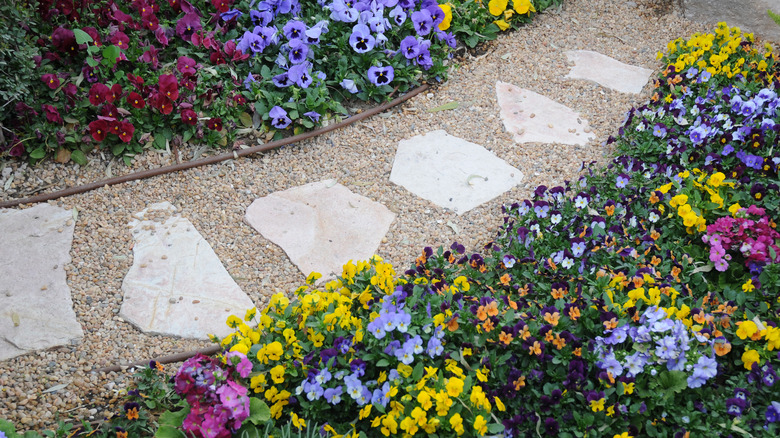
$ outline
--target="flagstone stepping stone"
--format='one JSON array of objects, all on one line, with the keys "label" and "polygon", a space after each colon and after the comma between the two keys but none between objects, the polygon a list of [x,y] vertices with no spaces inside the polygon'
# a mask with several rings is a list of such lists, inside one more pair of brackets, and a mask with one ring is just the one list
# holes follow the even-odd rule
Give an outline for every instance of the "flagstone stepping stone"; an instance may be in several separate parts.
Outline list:
[{"label": "flagstone stepping stone", "polygon": [[40,204],[28,209],[0,209],[0,291],[0,360],[12,358],[26,353],[80,341],[84,335],[73,309],[70,289],[66,281],[65,265],[71,261],[70,252],[75,224],[73,212],[46,204]]},{"label": "flagstone stepping stone", "polygon": [[351,260],[366,260],[373,256],[395,217],[393,213],[383,205],[368,198],[356,194],[334,180],[325,180],[280,191],[255,200],[247,209],[245,217],[246,222],[272,242],[280,246],[304,275],[314,272],[322,274],[324,278],[331,278],[342,273],[344,264]]},{"label": "flagstone stepping stone", "polygon": [[590,80],[602,86],[621,92],[637,94],[641,92],[643,87],[648,83],[652,70],[623,63],[600,53],[592,51],[578,50],[565,52],[567,58],[575,64],[565,78]]},{"label": "flagstone stepping stone", "polygon": [[595,136],[585,119],[576,112],[568,107],[530,90],[520,88],[512,84],[499,81],[496,84],[497,98],[500,109],[500,115],[507,131],[513,134],[516,143],[556,143],[572,145],[584,145]]},{"label": "flagstone stepping stone", "polygon": [[225,325],[227,317],[233,314],[242,317],[247,310],[254,307],[252,300],[243,292],[223,266],[211,247],[189,220],[175,214],[175,207],[167,201],[153,205],[134,215],[135,219],[129,223],[134,240],[133,253],[134,261],[122,284],[124,297],[119,315],[145,333],[175,336],[186,338],[207,339],[210,333],[222,337],[234,331]]},{"label": "flagstone stepping stone", "polygon": [[443,130],[437,130],[399,142],[390,177],[390,181],[441,207],[449,209],[461,215],[511,189],[522,180],[522,173],[481,146],[448,134]]}]

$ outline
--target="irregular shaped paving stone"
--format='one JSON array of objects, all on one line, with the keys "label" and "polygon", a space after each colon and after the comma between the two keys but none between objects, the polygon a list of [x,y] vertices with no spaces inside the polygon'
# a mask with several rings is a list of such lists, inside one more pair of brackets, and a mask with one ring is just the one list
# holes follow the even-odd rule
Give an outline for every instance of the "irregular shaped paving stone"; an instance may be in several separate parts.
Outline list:
[{"label": "irregular shaped paving stone", "polygon": [[245,220],[266,238],[281,247],[305,276],[315,271],[327,278],[342,273],[344,264],[351,260],[365,260],[373,256],[395,217],[393,213],[383,205],[354,193],[334,180],[326,180],[292,188],[257,199],[247,208]]},{"label": "irregular shaped paving stone", "polygon": [[225,269],[209,244],[186,218],[174,214],[175,208],[167,201],[150,206],[134,216],[138,219],[129,222],[135,242],[133,248],[134,261],[122,284],[124,298],[119,315],[145,333],[168,335],[207,340],[209,333],[222,337],[234,331],[225,325],[227,317],[232,314],[242,317],[247,310],[254,307],[253,302],[239,287]]},{"label": "irregular shaped paving stone", "polygon": [[496,84],[497,97],[501,117],[508,132],[514,134],[514,140],[518,143],[534,142],[539,143],[557,143],[573,145],[583,145],[596,136],[590,130],[587,121],[580,117],[578,113],[569,108],[535,92],[499,81]]},{"label": "irregular shaped paving stone", "polygon": [[71,292],[66,282],[65,265],[71,261],[70,251],[73,238],[74,224],[72,212],[46,204],[41,204],[25,210],[0,209],[0,280],[0,361],[33,351],[78,341],[84,336],[72,306]]},{"label": "irregular shaped paving stone", "polygon": [[623,63],[605,55],[592,51],[579,50],[565,52],[567,58],[575,64],[565,78],[590,80],[602,86],[621,92],[638,94],[647,83],[651,74],[652,70]]},{"label": "irregular shaped paving stone", "polygon": [[404,187],[415,194],[430,201],[439,206],[455,211],[460,215],[494,198],[517,185],[522,179],[522,173],[481,146],[450,135],[442,130],[436,130],[421,136],[416,136],[399,143],[389,181]]}]

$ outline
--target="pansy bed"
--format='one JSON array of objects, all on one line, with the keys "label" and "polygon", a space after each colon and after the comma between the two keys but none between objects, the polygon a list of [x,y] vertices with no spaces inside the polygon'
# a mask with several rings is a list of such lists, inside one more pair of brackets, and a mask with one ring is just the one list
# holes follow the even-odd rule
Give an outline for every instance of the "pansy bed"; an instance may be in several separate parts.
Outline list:
[{"label": "pansy bed", "polygon": [[775,435],[780,414],[780,386],[776,385],[780,331],[777,312],[780,265],[780,235],[776,230],[779,157],[775,147],[780,118],[776,56],[769,45],[760,47],[751,36],[721,24],[714,33],[671,42],[668,53],[659,55],[667,66],[655,81],[656,92],[648,104],[632,109],[614,142],[620,154],[604,169],[588,167],[580,179],[558,187],[538,186],[533,198],[504,207],[504,226],[482,252],[468,255],[460,244],[423,252],[401,276],[379,258],[345,265],[341,277],[316,288],[316,274],[290,298],[277,294],[263,311],[228,319],[235,333],[219,341],[225,352],[216,358],[192,357],[173,378],[176,390],[184,400],[179,422],[165,426],[195,436],[224,436],[256,429],[269,435],[280,426],[328,436],[602,436]]},{"label": "pansy bed", "polygon": [[[344,108],[358,101],[380,102],[426,82],[444,81],[457,38],[465,38],[471,46],[495,36],[496,32],[529,21],[531,16],[560,0],[537,0],[537,7],[529,0],[491,1],[489,8],[480,2],[439,3],[435,0],[262,0],[133,0],[43,0],[31,5],[14,6],[8,25],[25,22],[25,41],[32,56],[14,82],[13,88],[25,87],[25,94],[0,89],[14,110],[0,116],[5,135],[0,138],[0,155],[25,157],[35,161],[51,155],[59,161],[85,164],[91,150],[109,150],[130,165],[133,156],[147,148],[163,149],[187,143],[232,148],[237,135],[252,136],[264,141],[347,118],[354,112]],[[16,62],[11,52],[1,54]]]},{"label": "pansy bed", "polygon": [[[778,307],[780,236],[777,231],[779,157],[775,146],[780,123],[777,54],[736,29],[722,25],[715,32],[673,41],[660,57],[665,67],[655,80],[655,93],[647,104],[630,110],[617,136],[610,139],[619,155],[604,169],[586,165],[582,177],[559,187],[538,186],[532,198],[504,207],[504,223],[494,240],[472,255],[457,243],[436,250],[427,247],[402,275],[378,257],[346,265],[337,279],[318,286],[316,273],[290,297],[277,294],[262,312],[229,317],[227,322],[236,332],[218,342],[223,352],[215,357],[197,356],[182,364],[170,383],[134,392],[117,417],[94,436],[416,436],[777,436],[780,400],[776,379],[780,345]],[[150,409],[168,407],[151,428]],[[152,367],[143,373],[160,378]]]}]

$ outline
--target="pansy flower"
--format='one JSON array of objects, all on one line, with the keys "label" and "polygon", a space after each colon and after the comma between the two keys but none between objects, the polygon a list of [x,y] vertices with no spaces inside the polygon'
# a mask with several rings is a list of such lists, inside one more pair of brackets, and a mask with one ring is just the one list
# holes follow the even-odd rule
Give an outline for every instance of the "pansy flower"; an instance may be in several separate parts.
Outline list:
[{"label": "pansy flower", "polygon": [[384,67],[380,65],[378,66],[373,66],[368,69],[367,74],[369,81],[375,85],[380,86],[389,84],[394,78],[394,69],[392,66],[388,66]]},{"label": "pansy flower", "polygon": [[364,24],[358,24],[353,27],[352,33],[349,38],[349,45],[358,53],[365,53],[373,49],[376,41],[372,35],[370,29]]},{"label": "pansy flower", "polygon": [[292,122],[288,116],[287,112],[282,108],[278,106],[274,106],[269,112],[268,116],[270,117],[272,126],[273,126],[277,129],[283,129],[289,126]]}]

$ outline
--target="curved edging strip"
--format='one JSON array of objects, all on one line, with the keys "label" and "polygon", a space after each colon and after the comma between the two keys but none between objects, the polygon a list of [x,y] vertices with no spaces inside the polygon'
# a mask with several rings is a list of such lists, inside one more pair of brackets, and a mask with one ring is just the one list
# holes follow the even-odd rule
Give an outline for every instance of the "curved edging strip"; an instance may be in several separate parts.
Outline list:
[{"label": "curved edging strip", "polygon": [[346,126],[377,114],[404,102],[429,88],[429,84],[423,84],[396,99],[353,116],[339,123],[330,125],[316,130],[260,145],[192,161],[133,173],[68,188],[63,190],[31,197],[0,202],[0,208],[14,207],[23,204],[32,204],[51,200],[82,193],[106,186],[142,179],[228,160],[270,150],[293,143],[305,140]]},{"label": "curved edging strip", "polygon": [[136,361],[129,364],[121,365],[115,365],[92,370],[91,372],[101,373],[116,372],[135,367],[144,366],[149,366],[150,361],[155,361],[162,364],[184,361],[199,354],[201,354],[209,356],[217,353],[222,350],[222,346],[212,346],[207,348],[165,356],[155,358],[147,360]]}]

